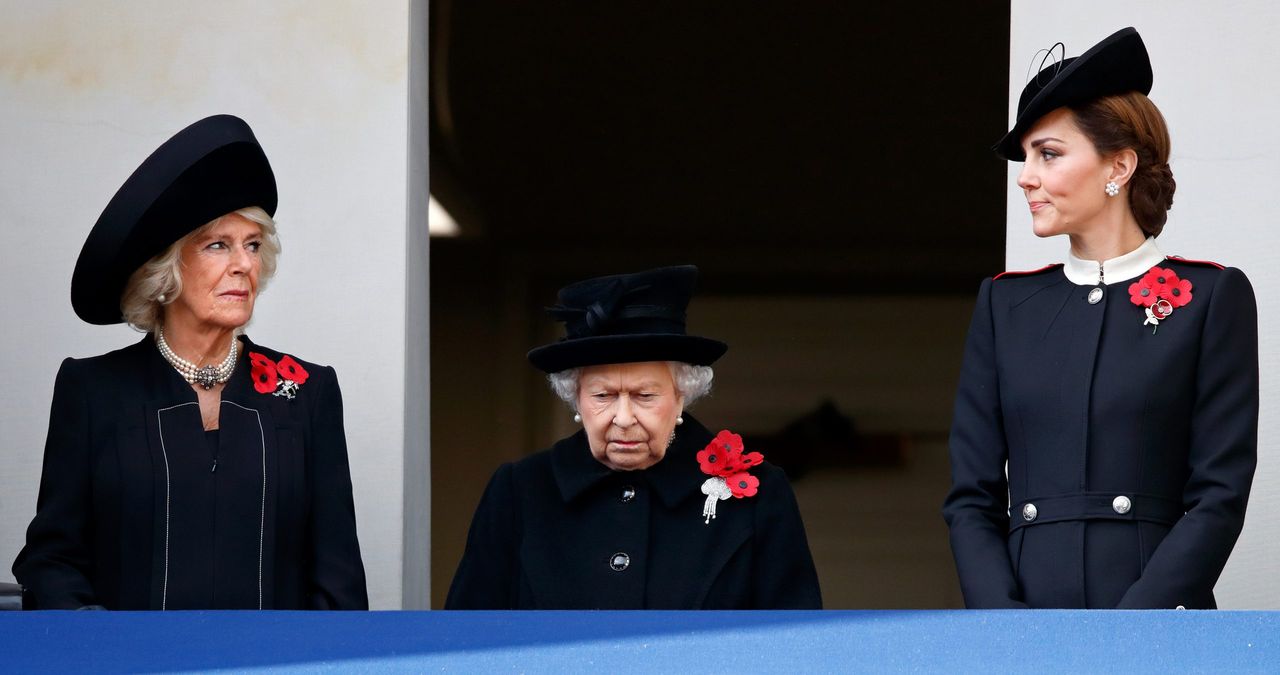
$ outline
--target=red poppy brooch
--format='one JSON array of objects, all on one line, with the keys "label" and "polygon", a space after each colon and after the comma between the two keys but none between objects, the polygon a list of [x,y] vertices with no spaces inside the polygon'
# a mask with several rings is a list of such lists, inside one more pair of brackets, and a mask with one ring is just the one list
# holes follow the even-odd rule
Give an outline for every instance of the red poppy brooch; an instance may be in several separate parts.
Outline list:
[{"label": "red poppy brooch", "polygon": [[283,356],[278,363],[259,353],[249,352],[251,363],[251,375],[255,390],[259,393],[285,397],[290,400],[295,397],[300,387],[307,381],[309,374],[298,362],[288,355]]},{"label": "red poppy brooch", "polygon": [[1158,328],[1160,321],[1169,318],[1175,308],[1184,306],[1192,300],[1192,285],[1190,281],[1178,278],[1174,270],[1157,266],[1148,271],[1143,277],[1129,286],[1131,303],[1145,308],[1146,320],[1143,325],[1153,325],[1153,335]]},{"label": "red poppy brooch", "polygon": [[722,429],[707,446],[696,454],[702,472],[712,476],[703,483],[700,491],[707,496],[702,513],[706,524],[716,517],[716,503],[731,497],[742,498],[756,496],[760,479],[748,473],[748,469],[762,463],[764,458],[760,452],[745,453],[741,436]]}]

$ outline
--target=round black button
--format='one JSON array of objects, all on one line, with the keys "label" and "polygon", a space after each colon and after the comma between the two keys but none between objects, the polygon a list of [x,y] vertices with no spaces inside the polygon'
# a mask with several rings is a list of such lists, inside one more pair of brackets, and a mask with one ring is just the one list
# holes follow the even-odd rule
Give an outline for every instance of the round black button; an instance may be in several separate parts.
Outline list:
[{"label": "round black button", "polygon": [[622,552],[618,552],[611,557],[609,564],[612,570],[619,572],[623,571],[629,567],[630,561],[629,555]]},{"label": "round black button", "polygon": [[1166,283],[1166,278],[1164,277],[1158,277],[1157,281],[1162,284]]},{"label": "round black button", "polygon": [[1175,288],[1171,291],[1173,296],[1177,297],[1181,295],[1180,289],[1176,288]]},{"label": "round black button", "polygon": [[1141,296],[1146,297],[1150,295],[1150,289],[1144,288],[1141,291]]},{"label": "round black button", "polygon": [[636,497],[636,489],[632,486],[628,485],[623,487],[620,499],[625,503],[630,502]]}]

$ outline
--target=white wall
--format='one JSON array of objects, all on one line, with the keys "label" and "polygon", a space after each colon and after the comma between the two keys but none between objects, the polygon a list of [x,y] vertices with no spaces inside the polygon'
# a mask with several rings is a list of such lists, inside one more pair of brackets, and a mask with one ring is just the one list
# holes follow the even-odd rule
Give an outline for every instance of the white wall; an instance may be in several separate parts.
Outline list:
[{"label": "white wall", "polygon": [[[0,273],[6,292],[0,294],[0,463],[0,578],[6,578],[34,509],[53,378],[62,357],[99,354],[139,339],[128,327],[94,327],[78,321],[69,304],[70,275],[85,236],[112,194],[142,159],[174,132],[203,116],[225,112],[241,116],[251,124],[275,169],[280,197],[277,217],[284,250],[277,276],[261,298],[249,333],[255,341],[337,368],[343,391],[360,539],[374,608],[400,608],[405,596],[425,596],[425,585],[402,589],[402,566],[423,557],[405,555],[403,498],[406,437],[414,439],[410,457],[425,457],[426,417],[406,423],[406,390],[425,397],[425,372],[406,372],[407,339],[421,333],[425,350],[426,272],[406,284],[407,261],[407,241],[425,246],[425,205],[410,208],[410,188],[425,190],[425,166],[416,165],[411,186],[409,153],[410,1],[378,3],[227,0],[213,2],[159,0],[118,2],[0,0]],[[419,314],[407,323],[406,307]]]},{"label": "white wall", "polygon": [[[1010,121],[1034,52],[1062,40],[1068,56],[1076,56],[1118,28],[1136,26],[1149,50],[1155,75],[1151,97],[1167,118],[1173,139],[1172,167],[1178,186],[1166,231],[1158,240],[1165,253],[1212,260],[1243,269],[1253,283],[1258,300],[1262,379],[1259,462],[1244,532],[1215,590],[1223,608],[1280,608],[1280,585],[1273,583],[1280,555],[1280,379],[1275,374],[1280,366],[1280,272],[1274,251],[1280,240],[1273,201],[1280,178],[1280,76],[1280,63],[1274,58],[1275,36],[1280,28],[1280,4],[1261,0],[1208,3],[1196,0],[1079,0],[1065,4],[1014,0],[1011,15]],[[1038,240],[1032,235],[1025,200],[1015,181],[1020,164],[1009,165],[1007,258],[1010,269],[1028,269],[1065,259],[1068,243],[1063,239]]]}]

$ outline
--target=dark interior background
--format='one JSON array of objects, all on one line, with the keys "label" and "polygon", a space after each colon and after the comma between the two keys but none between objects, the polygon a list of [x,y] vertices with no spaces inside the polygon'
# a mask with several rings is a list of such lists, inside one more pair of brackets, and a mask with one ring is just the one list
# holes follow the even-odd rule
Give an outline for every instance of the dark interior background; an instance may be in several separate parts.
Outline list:
[{"label": "dark interior background", "polygon": [[702,269],[698,295],[690,309],[690,331],[723,339],[732,347],[716,368],[715,394],[693,410],[709,427],[739,430],[789,472],[798,495],[829,607],[949,607],[961,604],[939,508],[948,480],[945,437],[965,329],[979,281],[1002,268],[1006,165],[989,151],[1007,120],[1009,2],[848,3],[844,2],[517,2],[436,0],[431,3],[431,192],[460,225],[460,236],[431,239],[432,473],[432,603],[440,607],[462,549],[473,509],[490,474],[501,463],[533,453],[574,430],[569,415],[523,356],[529,348],[557,338],[556,326],[541,312],[561,285],[581,278],[688,262]]}]

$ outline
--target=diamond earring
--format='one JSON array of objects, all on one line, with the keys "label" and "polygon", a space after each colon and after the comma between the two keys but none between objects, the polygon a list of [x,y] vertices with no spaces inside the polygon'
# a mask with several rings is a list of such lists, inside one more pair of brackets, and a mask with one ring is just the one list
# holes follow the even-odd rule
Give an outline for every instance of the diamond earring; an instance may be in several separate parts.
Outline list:
[{"label": "diamond earring", "polygon": [[573,421],[576,423],[580,423],[582,422],[582,418],[580,414],[575,412],[573,416]]},{"label": "diamond earring", "polygon": [[1118,184],[1114,181],[1109,181],[1105,186],[1105,191],[1107,195],[1113,197],[1119,194],[1120,188]]}]

